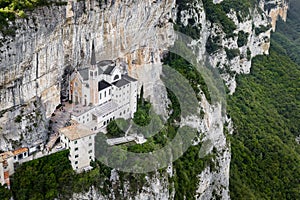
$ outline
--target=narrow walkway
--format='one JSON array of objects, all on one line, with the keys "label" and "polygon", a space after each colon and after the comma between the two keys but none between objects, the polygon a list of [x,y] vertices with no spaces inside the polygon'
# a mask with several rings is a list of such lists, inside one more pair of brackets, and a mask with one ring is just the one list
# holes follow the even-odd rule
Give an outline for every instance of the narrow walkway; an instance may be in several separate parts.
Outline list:
[{"label": "narrow walkway", "polygon": [[118,137],[120,138],[107,139],[108,146],[109,145],[111,146],[116,145],[126,143],[133,141],[137,140],[136,139],[136,137],[131,135],[132,136]]},{"label": "narrow walkway", "polygon": [[129,135],[128,134],[132,127],[132,123],[130,123],[130,126],[128,128],[125,133],[125,137]]}]

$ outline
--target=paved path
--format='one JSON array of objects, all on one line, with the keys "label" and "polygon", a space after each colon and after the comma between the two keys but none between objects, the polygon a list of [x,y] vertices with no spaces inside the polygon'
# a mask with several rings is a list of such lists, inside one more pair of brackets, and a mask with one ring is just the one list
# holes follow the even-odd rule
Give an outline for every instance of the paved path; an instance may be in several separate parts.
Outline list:
[{"label": "paved path", "polygon": [[51,134],[49,138],[49,142],[46,144],[46,148],[49,150],[51,150],[55,144],[59,137],[59,133],[58,130],[66,126],[67,122],[69,122],[70,118],[70,114],[72,107],[72,105],[68,103],[65,103],[64,106],[59,109],[55,110],[54,114],[55,115],[51,116],[52,125],[51,123],[52,130]]},{"label": "paved path", "polygon": [[126,143],[136,140],[136,137],[131,135],[132,136],[118,137],[120,138],[107,139],[108,146],[109,145],[111,146],[116,145]]},{"label": "paved path", "polygon": [[59,137],[59,135],[57,131],[55,134],[51,134],[49,140],[49,141],[46,145],[46,149],[49,150],[51,150],[58,139]]}]

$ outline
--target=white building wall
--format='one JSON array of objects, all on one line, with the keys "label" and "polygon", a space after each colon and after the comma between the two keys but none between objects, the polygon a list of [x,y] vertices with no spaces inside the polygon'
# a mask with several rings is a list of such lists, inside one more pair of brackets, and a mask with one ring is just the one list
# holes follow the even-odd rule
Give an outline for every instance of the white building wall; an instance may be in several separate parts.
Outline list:
[{"label": "white building wall", "polygon": [[114,86],[113,89],[113,95],[112,97],[119,106],[122,106],[130,102],[130,84],[128,84],[119,88]]},{"label": "white building wall", "polygon": [[2,161],[0,164],[0,181],[1,185],[4,185],[5,181],[4,180],[4,169]]},{"label": "white building wall", "polygon": [[71,161],[72,168],[75,170],[84,168],[90,166],[90,161],[95,159],[94,145],[94,135],[91,135],[77,140],[71,141],[69,145],[70,145],[70,155],[69,157]]},{"label": "white building wall", "polygon": [[99,122],[100,125],[98,126],[103,127],[107,125],[108,125],[108,123],[115,119],[116,119],[116,112],[112,112],[114,113],[111,113],[108,115],[104,117],[101,117],[100,124]]},{"label": "white building wall", "polygon": [[128,103],[126,104],[121,106],[116,113],[116,118],[122,118],[127,119],[131,118],[130,104]]},{"label": "white building wall", "polygon": [[137,110],[137,90],[138,86],[137,83],[138,83],[136,80],[135,82],[131,82],[130,85],[130,102],[131,118],[135,117],[134,116],[134,114]]},{"label": "white building wall", "polygon": [[60,134],[60,138],[61,144],[62,144],[64,148],[69,149],[69,139],[64,135]]},{"label": "white building wall", "polygon": [[87,112],[86,112],[79,116],[75,116],[73,115],[72,114],[71,119],[76,121],[82,124],[86,124],[90,122],[92,119],[92,115],[91,113],[93,109],[91,110],[90,110]]},{"label": "white building wall", "polygon": [[106,88],[98,92],[99,104],[100,105],[106,102],[111,100],[112,98],[112,94],[111,96],[112,92],[112,87],[107,87],[109,88]]},{"label": "white building wall", "polygon": [[91,160],[95,160],[95,135],[92,135],[81,138],[71,141],[63,135],[61,135],[61,141],[64,146],[68,149],[70,150],[69,159],[71,162],[72,168],[75,170],[79,170],[86,167],[90,166],[90,162]]},{"label": "white building wall", "polygon": [[98,82],[104,79],[105,81],[105,75],[103,74],[98,74],[97,79]]},{"label": "white building wall", "polygon": [[[108,82],[111,83],[117,81],[121,79],[121,73],[119,69],[117,68],[115,68],[112,72],[112,74],[110,75],[106,75],[104,79]],[[118,79],[114,79],[116,75],[118,75]]]}]

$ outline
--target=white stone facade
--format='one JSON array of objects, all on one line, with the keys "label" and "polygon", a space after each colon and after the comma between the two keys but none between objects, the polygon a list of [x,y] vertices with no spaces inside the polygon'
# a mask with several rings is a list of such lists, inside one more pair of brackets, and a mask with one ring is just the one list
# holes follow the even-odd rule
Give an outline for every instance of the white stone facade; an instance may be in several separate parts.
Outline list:
[{"label": "white stone facade", "polygon": [[70,82],[69,98],[74,104],[71,114],[71,119],[87,126],[93,131],[101,130],[106,127],[109,122],[115,119],[120,118],[128,119],[133,117],[137,107],[137,92],[138,84],[137,80],[129,76],[125,73],[121,73],[121,71],[127,71],[112,61],[105,60],[98,63],[94,62],[87,68],[76,71],[71,75]]},{"label": "white stone facade", "polygon": [[89,128],[84,125],[80,124],[75,124],[70,126],[60,129],[60,140],[64,148],[69,149],[70,153],[69,154],[69,159],[71,163],[73,169],[79,172],[90,167],[90,162],[94,160],[95,160],[95,136],[96,134],[89,129]]},{"label": "white stone facade", "polygon": [[96,133],[105,129],[109,122],[115,119],[120,118],[128,119],[133,117],[137,109],[137,92],[138,84],[137,80],[127,75],[126,70],[126,65],[116,64],[115,62],[108,60],[102,61],[97,63],[95,58],[94,45],[92,45],[92,52],[90,65],[86,68],[76,70],[70,75],[69,98],[72,103],[73,107],[71,111],[71,118],[74,124],[70,126],[59,129],[61,144],[62,142],[63,147],[70,150],[69,158],[73,169],[79,172],[89,167],[91,161],[95,159],[95,150],[94,146]]}]

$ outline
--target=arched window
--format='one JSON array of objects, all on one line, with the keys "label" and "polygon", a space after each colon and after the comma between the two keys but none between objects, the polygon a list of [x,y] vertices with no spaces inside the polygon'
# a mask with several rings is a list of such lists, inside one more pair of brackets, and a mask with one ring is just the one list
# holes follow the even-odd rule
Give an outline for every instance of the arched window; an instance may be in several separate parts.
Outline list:
[{"label": "arched window", "polygon": [[115,80],[119,79],[119,75],[115,75],[114,77],[114,81]]}]

